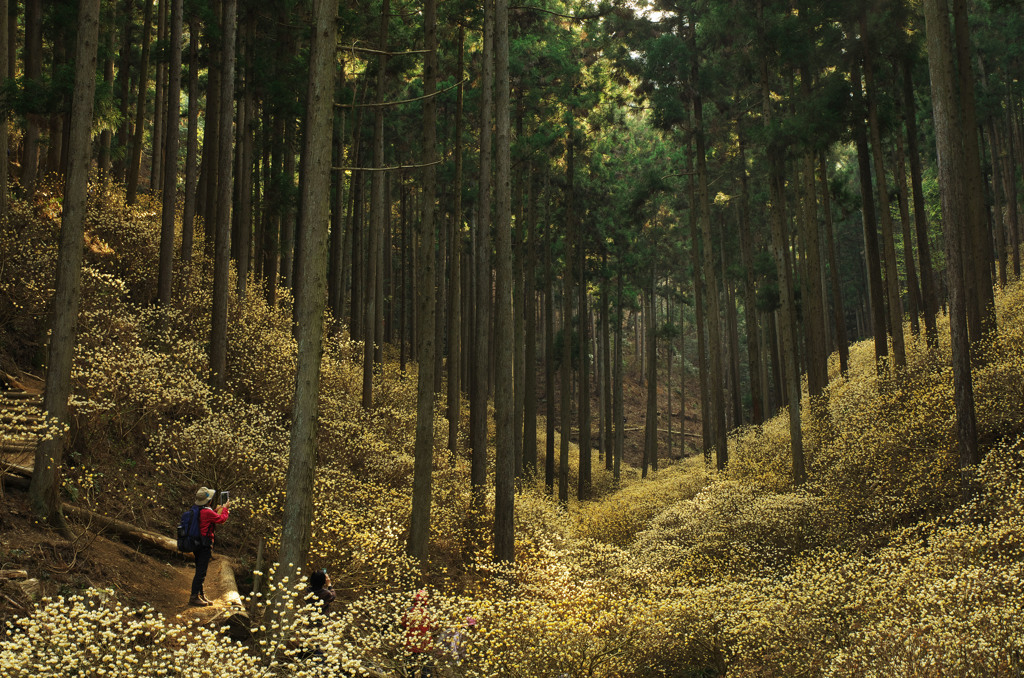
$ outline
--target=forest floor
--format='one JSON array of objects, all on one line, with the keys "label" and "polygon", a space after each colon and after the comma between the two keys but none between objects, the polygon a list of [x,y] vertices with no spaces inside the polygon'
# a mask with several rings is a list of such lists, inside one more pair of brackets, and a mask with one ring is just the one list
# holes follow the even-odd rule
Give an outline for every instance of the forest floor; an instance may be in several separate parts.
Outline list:
[{"label": "forest floor", "polygon": [[[27,490],[5,486],[0,491],[0,570],[26,570],[29,580],[0,580],[0,626],[9,618],[26,614],[41,598],[74,595],[92,588],[110,589],[117,602],[130,607],[150,606],[157,613],[169,619],[182,616],[189,620],[212,622],[219,615],[226,615],[230,606],[221,582],[220,568],[236,562],[241,555],[233,552],[230,537],[220,553],[216,548],[205,585],[207,597],[216,604],[208,609],[188,606],[194,569],[189,557],[148,546],[122,541],[117,534],[71,521],[72,529],[81,536],[70,542],[55,530],[40,526],[32,519]],[[640,466],[646,411],[646,387],[640,385],[638,369],[626,373],[624,389],[625,438],[624,463]],[[688,392],[686,426],[687,454],[694,454],[699,448],[700,420],[691,405],[693,396]],[[676,415],[672,457],[678,459],[680,455],[678,387],[672,398]],[[663,431],[659,436],[659,454],[668,457],[668,437]],[[159,484],[154,481],[138,489],[152,497],[160,491]],[[118,473],[120,469],[96,467],[91,469],[95,474]],[[598,430],[597,399],[592,404],[594,432]],[[659,419],[659,429],[667,429],[667,423],[663,414]],[[659,402],[666,402],[666,391],[662,385]],[[247,582],[239,581],[244,596]],[[594,468],[601,467],[595,452]],[[544,423],[541,419],[537,428],[543,432]],[[543,410],[545,404],[542,396],[538,405]],[[158,530],[170,536],[170,529]],[[596,435],[593,442],[596,451],[598,444]],[[30,460],[25,459],[23,465],[30,466]],[[102,458],[90,461],[102,464]],[[139,525],[152,530],[153,525]]]},{"label": "forest floor", "polygon": [[188,605],[195,568],[187,556],[121,541],[116,534],[102,530],[96,531],[72,522],[72,530],[80,536],[70,542],[55,530],[40,526],[32,519],[27,491],[7,488],[1,498],[5,511],[0,512],[0,570],[26,570],[30,579],[5,581],[0,586],[0,625],[11,615],[23,615],[42,598],[75,595],[92,588],[110,589],[115,600],[129,607],[149,606],[157,613],[169,619],[182,616],[189,620],[209,622],[219,615],[225,615],[231,605],[219,569],[231,566],[232,557],[215,552],[204,587],[208,598],[215,603],[209,608],[196,608]]}]

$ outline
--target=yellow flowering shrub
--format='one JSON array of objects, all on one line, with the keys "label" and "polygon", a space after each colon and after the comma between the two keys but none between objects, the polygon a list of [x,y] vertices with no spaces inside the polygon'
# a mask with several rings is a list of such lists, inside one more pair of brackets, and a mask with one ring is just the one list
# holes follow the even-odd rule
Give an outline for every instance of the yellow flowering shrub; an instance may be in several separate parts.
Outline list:
[{"label": "yellow flowering shrub", "polygon": [[[340,595],[327,618],[301,600],[305,580],[276,582],[269,566],[266,587],[249,596],[254,637],[244,645],[145,609],[127,609],[103,594],[49,600],[0,631],[0,665],[4,676],[129,675],[310,676],[331,675],[402,676],[430,660],[438,675],[486,677],[807,676],[1017,676],[1024,670],[1024,291],[1018,282],[996,295],[1000,331],[976,346],[975,390],[984,462],[967,473],[973,493],[964,501],[954,431],[948,328],[941,327],[937,350],[908,335],[907,368],[878,376],[871,342],[853,345],[849,378],[840,378],[834,355],[830,362],[831,383],[821,398],[802,407],[808,482],[791,486],[788,413],[730,434],[730,464],[723,473],[708,469],[698,457],[667,464],[644,480],[627,467],[617,485],[594,460],[594,499],[561,507],[545,490],[543,477],[522,479],[516,495],[516,565],[491,563],[492,477],[479,516],[470,505],[468,453],[448,454],[444,396],[436,401],[431,556],[425,568],[405,557],[412,481],[416,392],[415,364],[403,373],[391,355],[373,376],[373,408],[362,407],[362,349],[335,320],[327,317],[322,369],[312,540],[307,567],[327,568]],[[229,299],[229,389],[217,394],[207,384],[211,266],[201,251],[177,276],[174,307],[154,310],[156,219],[153,207],[116,210],[98,203],[90,206],[91,253],[86,267],[72,406],[74,442],[66,491],[87,501],[112,493],[134,510],[133,475],[93,471],[89,459],[122,454],[163,483],[161,520],[168,522],[199,483],[231,489],[242,550],[261,536],[270,555],[279,547],[295,363],[288,292],[270,306],[257,284]],[[4,229],[39,245],[21,253],[0,239],[0,258],[26,279],[23,288],[0,279],[0,318],[6,327],[37,328],[50,294],[57,205],[44,197],[31,206],[15,201]],[[413,596],[425,585],[430,600],[419,620],[430,628],[430,658],[412,651],[408,632]],[[575,489],[578,451],[572,446],[569,477]]]}]

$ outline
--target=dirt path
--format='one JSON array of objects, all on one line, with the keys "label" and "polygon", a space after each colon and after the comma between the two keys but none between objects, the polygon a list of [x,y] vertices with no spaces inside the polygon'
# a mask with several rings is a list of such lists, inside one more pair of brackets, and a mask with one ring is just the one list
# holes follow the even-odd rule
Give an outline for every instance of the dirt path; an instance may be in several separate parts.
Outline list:
[{"label": "dirt path", "polygon": [[[26,492],[7,490],[0,500],[6,510],[0,511],[0,569],[26,569],[30,578],[38,580],[40,597],[71,596],[95,587],[112,589],[117,600],[130,607],[149,606],[170,621],[180,616],[183,622],[215,623],[220,619],[226,621],[237,612],[240,601],[232,580],[222,568],[231,568],[230,559],[214,550],[204,589],[214,606],[199,608],[188,605],[195,570],[193,565],[181,555],[123,541],[108,531],[86,532],[73,542],[68,542],[53,530],[41,529],[32,522]],[[21,600],[14,590],[8,592],[13,600],[0,599],[0,620],[12,614],[24,614],[34,601]]]}]

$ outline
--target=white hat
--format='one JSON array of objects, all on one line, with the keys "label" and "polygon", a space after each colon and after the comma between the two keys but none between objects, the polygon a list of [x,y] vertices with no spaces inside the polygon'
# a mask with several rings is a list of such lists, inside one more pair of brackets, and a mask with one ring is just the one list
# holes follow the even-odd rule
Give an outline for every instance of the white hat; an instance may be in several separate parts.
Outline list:
[{"label": "white hat", "polygon": [[209,504],[215,493],[213,489],[209,489],[205,487],[200,487],[196,494],[195,505],[205,505]]}]

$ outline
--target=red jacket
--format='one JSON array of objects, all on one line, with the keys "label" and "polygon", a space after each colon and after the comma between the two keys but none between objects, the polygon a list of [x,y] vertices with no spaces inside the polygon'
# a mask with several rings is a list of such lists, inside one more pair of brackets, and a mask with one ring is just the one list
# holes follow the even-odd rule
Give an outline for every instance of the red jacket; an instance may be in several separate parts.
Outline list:
[{"label": "red jacket", "polygon": [[433,626],[429,611],[423,606],[417,603],[403,616],[402,625],[405,629],[405,636],[404,641],[405,649],[412,653],[417,654],[428,652],[433,649],[432,636]]},{"label": "red jacket", "polygon": [[200,525],[200,535],[209,537],[211,545],[214,541],[215,525],[223,523],[228,519],[229,511],[226,506],[223,506],[217,511],[204,506],[200,511],[199,517]]}]

